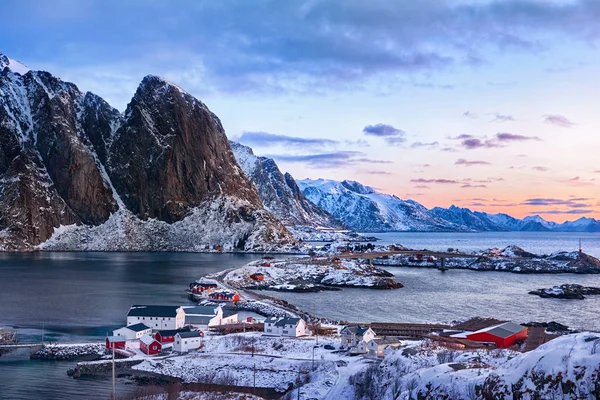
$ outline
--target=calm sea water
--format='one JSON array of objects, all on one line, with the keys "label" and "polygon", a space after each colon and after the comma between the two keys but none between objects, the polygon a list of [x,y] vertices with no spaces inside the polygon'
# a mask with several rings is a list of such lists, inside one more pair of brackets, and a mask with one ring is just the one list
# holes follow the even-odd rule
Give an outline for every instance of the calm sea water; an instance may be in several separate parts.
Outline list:
[{"label": "calm sea water", "polygon": [[[18,328],[21,341],[39,342],[43,331],[45,341],[99,341],[110,331],[125,324],[127,311],[134,304],[189,304],[184,291],[189,283],[202,275],[241,265],[261,257],[257,255],[173,253],[35,253],[31,254],[0,254],[0,326]],[[0,356],[0,399],[20,400],[39,399],[109,399],[111,391],[111,380],[102,378],[76,380],[67,376],[66,372],[75,362],[46,362],[29,360],[28,349]],[[120,380],[117,387],[120,396],[136,392],[137,388]]]},{"label": "calm sea water", "polygon": [[[243,265],[260,257],[254,255],[173,253],[37,253],[33,254],[0,254],[0,326],[18,327],[22,340],[40,341],[43,326],[46,341],[85,341],[102,339],[106,333],[125,323],[125,316],[131,304],[184,304],[188,302],[184,290],[189,282],[205,274]],[[442,273],[434,269],[406,268],[388,268],[404,286],[403,290],[377,291],[362,289],[347,289],[337,292],[309,293],[272,293],[319,316],[352,321],[398,321],[429,322],[448,321],[476,316],[489,316],[522,322],[555,320],[573,327],[600,330],[600,296],[577,301],[543,299],[527,294],[528,290],[570,282],[600,287],[600,276],[570,275],[522,275],[495,272],[449,271]],[[29,361],[27,350],[0,357],[0,399],[105,399],[110,397],[111,384],[109,379],[75,380],[67,376],[65,371],[75,363]],[[577,249],[580,237],[584,251],[600,258],[600,234],[513,233],[454,234],[450,233],[396,233],[378,235],[382,243],[400,243],[408,247],[444,250],[450,247],[468,251],[515,244],[529,251],[540,253]],[[119,381],[118,390],[121,394],[133,393],[137,388]]]}]

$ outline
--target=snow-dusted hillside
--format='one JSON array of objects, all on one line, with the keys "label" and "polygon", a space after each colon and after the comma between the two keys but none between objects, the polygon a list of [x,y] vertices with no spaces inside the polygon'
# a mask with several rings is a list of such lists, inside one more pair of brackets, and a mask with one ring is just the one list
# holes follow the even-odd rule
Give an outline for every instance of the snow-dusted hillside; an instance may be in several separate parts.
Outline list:
[{"label": "snow-dusted hillside", "polygon": [[304,226],[338,228],[342,226],[341,222],[306,198],[301,192],[292,176],[288,174],[282,174],[274,160],[269,158],[255,156],[251,148],[230,140],[230,145],[241,168],[256,187],[264,207],[285,224],[289,226],[299,225]]},{"label": "snow-dusted hillside", "polygon": [[581,333],[557,338],[528,353],[519,353],[507,350],[483,351],[450,351],[421,344],[410,346],[413,350],[400,349],[387,356],[380,365],[360,373],[352,379],[356,399],[459,399],[477,400],[494,399],[501,400],[524,399],[594,399],[600,397],[600,336],[593,333]]},{"label": "snow-dusted hillside", "polygon": [[412,200],[403,200],[395,196],[378,192],[372,188],[353,181],[345,181],[341,182],[330,180],[320,179],[314,180],[307,179],[297,181],[300,188],[307,198],[345,223],[348,228],[358,231],[366,232],[389,231],[442,231],[465,230],[464,228],[433,215],[422,205]]}]

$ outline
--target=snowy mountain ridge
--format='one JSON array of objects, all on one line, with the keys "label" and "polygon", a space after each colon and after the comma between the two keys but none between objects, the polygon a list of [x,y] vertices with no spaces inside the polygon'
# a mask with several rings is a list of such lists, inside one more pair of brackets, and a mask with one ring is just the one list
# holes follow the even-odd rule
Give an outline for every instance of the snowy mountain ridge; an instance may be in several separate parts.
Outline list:
[{"label": "snowy mountain ridge", "polygon": [[306,198],[299,188],[293,177],[289,174],[282,174],[274,160],[266,157],[255,156],[251,148],[230,140],[230,145],[241,169],[255,186],[265,208],[269,211],[287,226],[306,226],[336,228],[340,228],[344,225],[333,216]]},{"label": "snowy mountain ridge", "polygon": [[304,195],[310,200],[345,223],[348,228],[361,232],[410,231],[533,231],[590,232],[600,232],[600,221],[593,218],[584,218],[559,224],[545,220],[538,215],[518,219],[504,213],[494,214],[476,211],[452,205],[448,208],[436,207],[428,209],[414,200],[403,200],[394,195],[386,194],[355,181],[339,181],[323,179],[306,179],[297,181]]},{"label": "snowy mountain ridge", "polygon": [[180,88],[161,78],[149,75],[144,78],[124,113],[120,113],[97,95],[80,91],[75,85],[43,71],[31,71],[0,53],[0,215],[0,251],[25,251],[38,249],[67,250],[151,250],[200,251],[213,249],[253,251],[281,249],[295,242],[285,227],[265,209],[255,188],[238,166],[220,121],[204,104]]}]

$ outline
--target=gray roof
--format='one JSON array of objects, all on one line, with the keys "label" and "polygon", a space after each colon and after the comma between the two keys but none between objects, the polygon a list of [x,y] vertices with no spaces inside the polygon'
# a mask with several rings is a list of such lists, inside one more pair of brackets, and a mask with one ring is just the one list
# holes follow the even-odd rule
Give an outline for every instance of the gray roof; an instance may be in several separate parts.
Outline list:
[{"label": "gray roof", "polygon": [[506,338],[528,328],[511,322],[507,322],[502,324],[498,325],[475,332],[476,333],[487,332],[491,334],[502,338]]},{"label": "gray roof", "polygon": [[200,337],[202,336],[200,332],[198,331],[191,331],[187,332],[181,332],[177,334],[182,338],[189,338]]},{"label": "gray roof", "polygon": [[123,336],[110,336],[106,338],[108,339],[108,341],[112,343],[115,342],[125,342],[126,340],[127,339]]},{"label": "gray roof", "polygon": [[202,315],[206,316],[210,315],[212,316],[216,315],[218,311],[217,312],[218,307],[216,306],[195,306],[193,307],[184,307],[184,311],[186,315],[186,316],[193,315]]},{"label": "gray roof", "polygon": [[179,306],[167,306],[145,305],[133,305],[126,316],[149,317],[176,317]]},{"label": "gray roof", "polygon": [[192,315],[190,316],[186,316],[185,321],[186,324],[196,324],[207,325],[214,316],[200,316]]},{"label": "gray roof", "polygon": [[301,319],[302,318],[288,317],[270,317],[265,320],[265,323],[274,323],[276,327],[277,326],[281,327],[286,325],[297,326]]},{"label": "gray roof", "polygon": [[379,338],[371,339],[378,345],[386,345],[399,344],[401,343],[399,339],[395,337],[382,337],[384,338]]},{"label": "gray roof", "polygon": [[149,327],[142,323],[139,323],[135,324],[124,327],[135,332],[138,332],[150,329]]},{"label": "gray roof", "polygon": [[190,330],[190,328],[189,327],[185,327],[183,328],[171,330],[162,330],[156,331],[163,337],[170,336],[174,336],[178,333],[182,332],[186,332]]},{"label": "gray roof", "polygon": [[223,316],[224,318],[239,314],[238,311],[230,310],[223,310]]},{"label": "gray roof", "polygon": [[347,332],[355,334],[358,336],[362,336],[371,328],[367,326],[345,326],[342,330],[341,332]]}]

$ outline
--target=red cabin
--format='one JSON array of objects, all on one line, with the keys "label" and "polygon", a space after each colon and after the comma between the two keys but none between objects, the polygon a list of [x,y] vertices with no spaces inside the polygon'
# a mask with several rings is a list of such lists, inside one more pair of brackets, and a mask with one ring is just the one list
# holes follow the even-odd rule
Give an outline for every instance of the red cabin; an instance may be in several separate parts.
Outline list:
[{"label": "red cabin", "polygon": [[140,338],[140,350],[148,355],[154,355],[159,354],[162,350],[162,344],[156,340],[156,339],[149,335],[145,335]]},{"label": "red cabin", "polygon": [[516,342],[525,340],[527,338],[528,332],[527,328],[511,322],[507,322],[502,324],[486,328],[466,335],[466,338],[473,341],[488,343],[495,343],[497,348],[507,348],[513,346]]},{"label": "red cabin", "polygon": [[264,279],[264,274],[260,273],[255,273],[249,276],[254,280],[259,281],[263,281]]},{"label": "red cabin", "polygon": [[154,339],[159,342],[162,343],[167,343],[174,342],[175,338],[175,335],[180,332],[186,332],[190,331],[189,326],[184,328],[172,330],[161,330],[157,331],[154,335]]},{"label": "red cabin", "polygon": [[107,335],[106,340],[106,349],[112,350],[113,348],[116,349],[125,349],[126,345],[126,338],[121,336],[112,336],[108,337]]},{"label": "red cabin", "polygon": [[227,291],[217,291],[209,294],[209,298],[212,300],[219,301],[227,301],[236,302],[240,300],[240,297],[238,293],[231,292]]}]

